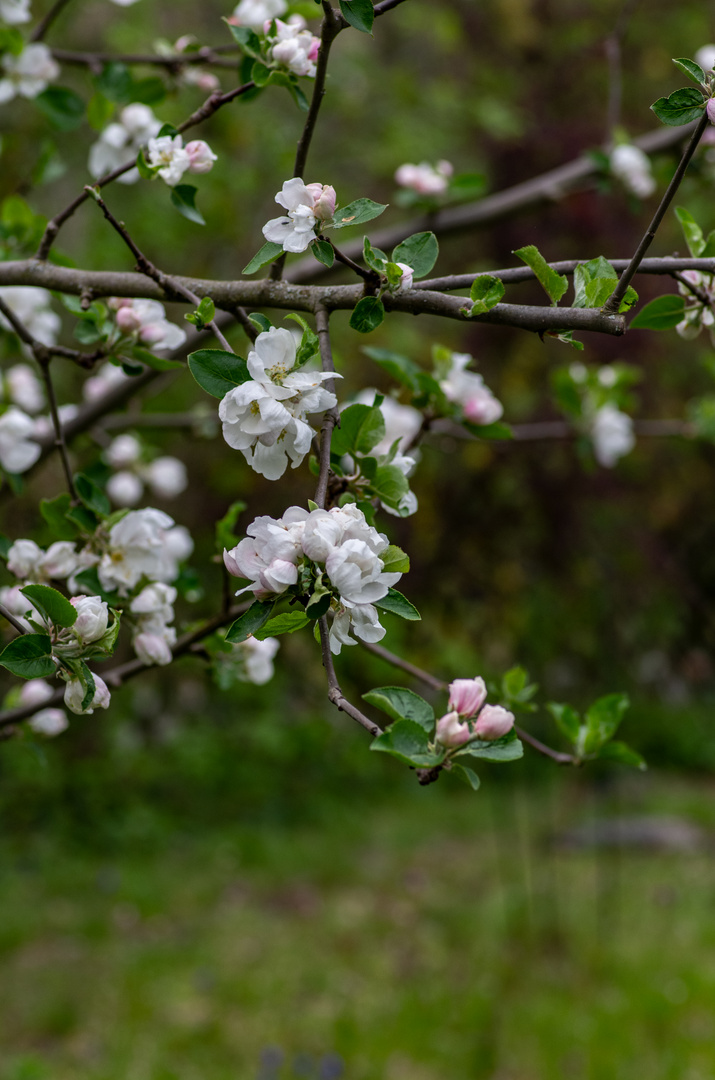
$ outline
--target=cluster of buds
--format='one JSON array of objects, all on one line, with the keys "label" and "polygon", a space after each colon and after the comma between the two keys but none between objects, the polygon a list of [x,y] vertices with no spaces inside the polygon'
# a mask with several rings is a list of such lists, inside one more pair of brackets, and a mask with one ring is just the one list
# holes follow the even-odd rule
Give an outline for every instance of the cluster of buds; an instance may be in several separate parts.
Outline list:
[{"label": "cluster of buds", "polygon": [[133,646],[137,656],[144,664],[166,666],[173,659],[171,649],[176,641],[176,629],[169,625],[174,619],[173,605],[177,596],[177,590],[172,586],[161,583],[154,583],[144,588],[130,603],[129,609],[135,620],[135,629],[133,637]]},{"label": "cluster of buds", "polygon": [[171,499],[182,493],[188,485],[187,471],[183,461],[168,455],[159,456],[148,462],[144,460],[144,449],[141,442],[132,434],[123,434],[115,438],[104,453],[104,460],[116,470],[106,483],[106,492],[116,506],[134,506],[140,501],[146,484],[156,498]]},{"label": "cluster of buds", "polygon": [[442,194],[446,191],[454,171],[452,164],[445,160],[440,160],[435,167],[425,161],[418,165],[406,163],[402,165],[396,170],[394,178],[398,185],[423,196],[433,196]]},{"label": "cluster of buds", "polygon": [[182,135],[178,134],[173,136],[165,135],[149,139],[147,146],[147,163],[167,185],[173,187],[179,184],[185,172],[198,173],[205,173],[211,170],[217,157],[205,141],[201,140],[190,141],[184,148]]},{"label": "cluster of buds", "polygon": [[154,300],[111,297],[108,302],[109,307],[115,312],[115,322],[122,335],[129,337],[155,351],[167,351],[179,348],[186,341],[186,332],[166,319],[166,313],[162,304]]},{"label": "cluster of buds", "polygon": [[[149,107],[141,103],[131,103],[121,110],[118,121],[110,123],[101,133],[98,140],[91,147],[89,156],[88,167],[92,176],[98,178],[115,169],[128,164],[148,141],[157,135],[162,125]],[[126,184],[135,183],[140,178],[137,168],[132,168],[118,177],[118,182]]]},{"label": "cluster of buds", "polygon": [[[267,20],[263,30],[268,36],[269,46],[268,55],[269,60],[297,76],[314,78],[316,74],[316,63],[321,41],[307,29],[305,20],[300,16],[292,16],[286,23],[277,18],[271,22]],[[274,27],[274,34],[269,33]]]},{"label": "cluster of buds", "polygon": [[514,726],[514,714],[501,706],[486,705],[487,689],[483,679],[478,677],[473,679],[456,679],[449,686],[448,712],[438,720],[436,728],[436,740],[447,749],[456,749],[473,740],[492,741],[506,735]]}]

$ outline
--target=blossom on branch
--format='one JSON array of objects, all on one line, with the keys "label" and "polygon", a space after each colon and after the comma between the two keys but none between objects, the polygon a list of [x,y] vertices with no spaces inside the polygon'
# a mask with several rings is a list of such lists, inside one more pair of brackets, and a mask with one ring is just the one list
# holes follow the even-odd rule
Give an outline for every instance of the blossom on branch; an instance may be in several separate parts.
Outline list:
[{"label": "blossom on branch", "polygon": [[473,740],[493,741],[507,734],[513,727],[515,719],[513,713],[501,706],[486,705],[487,689],[483,679],[478,677],[473,679],[457,679],[450,684],[449,711],[438,720],[435,733],[437,742],[447,749],[456,749]]},{"label": "blossom on branch", "polygon": [[295,253],[303,252],[315,238],[316,225],[332,220],[336,205],[336,195],[333,187],[316,183],[306,184],[299,178],[292,178],[284,183],[280,192],[276,194],[275,201],[289,212],[287,216],[271,219],[263,227],[262,232],[267,240],[282,245],[285,251]]},{"label": "blossom on branch", "polygon": [[35,432],[35,423],[31,417],[13,405],[0,414],[0,467],[10,473],[24,473],[40,458],[41,448],[33,439]]},{"label": "blossom on branch", "polygon": [[612,174],[618,178],[627,190],[640,198],[647,198],[655,192],[657,185],[652,173],[651,161],[646,154],[636,146],[629,144],[622,144],[615,147],[610,156],[609,163]]},{"label": "blossom on branch", "polygon": [[246,26],[255,31],[260,31],[266,22],[283,15],[287,10],[288,6],[286,0],[241,0],[234,10],[232,20],[241,25]]},{"label": "blossom on branch", "polygon": [[58,78],[61,69],[53,58],[50,49],[42,43],[32,43],[25,46],[19,56],[8,52],[4,53],[0,59],[0,67],[4,75],[0,80],[0,104],[8,103],[17,95],[30,99],[34,98],[44,91],[51,82]]},{"label": "blossom on branch", "polygon": [[115,319],[117,326],[122,333],[128,336],[134,336],[137,341],[155,351],[167,351],[179,348],[186,341],[186,333],[183,329],[168,321],[164,307],[159,301],[148,299],[136,299],[112,297],[108,302],[110,308],[116,312]]},{"label": "blossom on branch", "polygon": [[335,395],[321,386],[325,380],[336,377],[333,373],[293,371],[296,359],[296,343],[293,335],[288,329],[272,327],[269,331],[259,334],[246,361],[252,378],[229,391],[219,404],[219,417],[222,421],[224,438],[230,446],[241,451],[252,469],[273,481],[283,475],[290,459],[293,468],[298,467],[309,450],[314,431],[304,418],[309,414],[324,411],[338,404]]},{"label": "blossom on branch", "polygon": [[[51,309],[51,293],[46,289],[34,286],[2,286],[0,290],[0,298],[6,304],[32,337],[46,346],[53,346],[56,342],[61,326],[60,316]],[[0,328],[14,333],[8,320],[0,313]],[[28,351],[23,342],[23,350]]]},{"label": "blossom on branch", "polygon": [[204,173],[210,171],[217,157],[204,140],[194,140],[184,147],[182,135],[178,134],[174,136],[167,135],[149,139],[147,146],[147,162],[150,167],[158,169],[157,175],[173,188],[180,182],[185,172]]},{"label": "blossom on branch", "polygon": [[30,5],[30,0],[0,0],[0,20],[8,25],[19,25],[27,22],[31,20]]},{"label": "blossom on branch", "polygon": [[445,160],[440,160],[435,167],[426,162],[416,165],[407,163],[402,165],[396,170],[394,177],[397,184],[413,191],[418,194],[430,196],[441,194],[446,191],[449,185],[449,181],[454,171],[451,163]]},{"label": "blossom on branch", "polygon": [[618,409],[615,405],[607,403],[597,410],[591,422],[590,431],[595,456],[600,465],[611,469],[620,458],[629,453],[635,445],[635,437],[633,431],[633,422],[630,416]]},{"label": "blossom on branch", "polygon": [[316,62],[321,40],[306,29],[303,20],[285,22],[275,18],[276,35],[268,39],[270,43],[268,58],[297,76],[316,77]]},{"label": "blossom on branch", "polygon": [[489,425],[499,420],[503,414],[503,406],[486,385],[481,374],[465,370],[473,358],[469,354],[451,353],[451,367],[444,378],[440,382],[440,387],[449,401],[460,406],[465,420],[478,425]]},{"label": "blossom on branch", "polygon": [[150,507],[136,511],[131,511],[112,526],[108,535],[107,547],[98,564],[99,579],[103,588],[109,591],[116,589],[121,596],[126,596],[131,589],[138,584],[143,576],[154,582],[171,582],[178,576],[178,563],[188,557],[193,549],[193,543],[186,529],[181,526],[175,526],[172,518],[164,512]]},{"label": "blossom on branch", "polygon": [[[121,110],[118,121],[110,124],[101,132],[98,141],[94,143],[90,149],[88,168],[93,177],[98,178],[113,170],[129,163],[146,143],[157,134],[161,127],[161,123],[155,116],[149,107],[140,103],[131,103]],[[135,183],[139,178],[139,172],[135,167],[118,177],[118,181],[125,184]]]}]

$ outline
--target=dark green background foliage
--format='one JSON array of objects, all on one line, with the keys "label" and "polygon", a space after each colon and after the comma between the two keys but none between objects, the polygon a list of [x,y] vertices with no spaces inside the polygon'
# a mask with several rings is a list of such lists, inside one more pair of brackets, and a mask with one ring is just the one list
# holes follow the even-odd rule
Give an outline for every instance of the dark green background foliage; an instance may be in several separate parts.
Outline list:
[{"label": "dark green background foliage", "polygon": [[[188,1080],[258,1075],[260,1049],[278,1043],[292,1056],[342,1054],[349,1078],[672,1078],[712,1076],[711,872],[704,857],[552,853],[552,832],[605,813],[671,811],[712,823],[712,793],[697,773],[713,766],[715,509],[711,495],[715,447],[706,441],[646,438],[613,470],[596,468],[577,439],[492,442],[430,435],[412,484],[421,502],[417,517],[378,523],[413,561],[400,587],[423,613],[421,624],[386,617],[388,647],[439,675],[497,677],[515,662],[525,665],[548,697],[584,708],[597,694],[627,690],[633,701],[622,735],[654,765],[686,773],[689,779],[632,777],[624,791],[605,767],[566,784],[531,753],[517,766],[485,768],[477,796],[443,782],[422,791],[408,770],[367,750],[367,739],[326,704],[323,671],[309,630],[283,638],[274,683],[221,692],[210,684],[200,655],[136,681],[115,695],[111,713],[73,719],[70,731],[49,745],[20,737],[0,749],[4,986],[1,1080]],[[487,193],[515,184],[603,144],[609,84],[604,45],[623,4],[561,0],[410,0],[376,23],[374,41],[354,30],[340,36],[306,180],[333,184],[343,205],[363,195],[391,205],[378,226],[404,220],[391,175],[402,161],[450,159],[459,173],[481,173]],[[710,341],[635,331],[622,340],[585,334],[586,353],[515,330],[395,316],[360,341],[342,312],[334,317],[336,357],[348,393],[366,386],[396,388],[360,349],[363,343],[399,351],[429,369],[433,342],[472,353],[512,424],[559,418],[549,392],[551,370],[581,356],[588,363],[628,362],[639,367],[637,418],[682,418],[689,400],[714,392]],[[277,212],[272,197],[289,175],[303,118],[286,92],[273,87],[252,104],[232,103],[200,130],[220,159],[198,188],[205,229],[177,215],[161,182],[108,188],[107,200],[151,259],[171,273],[233,279],[261,245],[260,225]],[[630,256],[652,211],[605,177],[585,191],[441,241],[439,274],[513,265],[512,250],[533,243],[550,259]],[[178,610],[184,623],[216,611],[221,581],[209,528],[236,498],[248,503],[238,533],[259,513],[281,514],[289,502],[306,504],[315,484],[306,467],[270,485],[221,440],[156,430],[152,444],[187,461],[191,490],[167,508],[197,539],[188,600]],[[632,137],[656,125],[648,104],[682,84],[670,56],[689,56],[715,36],[715,24],[702,1],[636,3],[623,43],[623,126]],[[31,101],[3,108],[3,193],[21,192],[36,211],[51,216],[87,183],[86,154],[95,134],[84,123],[69,136],[51,131]],[[220,5],[140,2],[126,11],[101,2],[66,8],[51,35],[65,47],[135,51],[191,31],[204,43],[228,42]],[[88,202],[64,229],[57,248],[81,267],[132,269],[128,252]],[[3,512],[2,532],[50,542],[37,517],[37,498],[61,491],[60,467],[53,460]],[[397,679],[394,671],[358,648],[343,650],[338,671],[348,698]],[[708,231],[715,227],[712,165],[700,151],[678,198]],[[216,407],[186,372],[169,376],[144,404],[145,411]],[[202,102],[201,92],[185,87],[152,107],[163,121],[177,123]],[[84,435],[73,448],[82,467],[100,480],[98,444]],[[659,255],[685,249],[672,214],[652,250]],[[58,367],[61,401],[79,396],[81,373]],[[89,98],[91,77],[65,65],[61,82]],[[537,285],[509,286],[507,301],[544,303]],[[653,159],[661,191],[677,161],[670,151]],[[552,720],[537,713],[529,729],[557,746]],[[641,302],[664,290],[662,281],[640,277]],[[42,156],[54,166],[34,184]],[[238,328],[231,342],[246,354]]]}]

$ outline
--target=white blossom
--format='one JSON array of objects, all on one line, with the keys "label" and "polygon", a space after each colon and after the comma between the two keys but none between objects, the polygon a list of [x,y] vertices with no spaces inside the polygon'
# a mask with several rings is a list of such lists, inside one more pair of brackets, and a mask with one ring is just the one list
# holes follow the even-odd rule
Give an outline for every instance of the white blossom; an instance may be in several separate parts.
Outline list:
[{"label": "white blossom", "polygon": [[32,43],[26,45],[18,56],[8,52],[4,53],[0,59],[0,66],[4,73],[0,81],[0,104],[9,102],[17,95],[31,99],[43,92],[51,82],[58,78],[60,71],[58,63],[53,59],[50,49],[42,43]]},{"label": "white blossom", "polygon": [[[161,127],[161,123],[154,115],[149,107],[140,103],[133,103],[124,107],[119,114],[119,120],[108,125],[101,133],[98,140],[90,148],[88,167],[92,176],[98,178],[130,162],[137,154],[140,148],[156,135]],[[138,170],[134,168],[118,177],[119,182],[129,184],[136,182],[139,178]]]},{"label": "white blossom", "polygon": [[499,420],[503,414],[503,406],[486,385],[480,374],[466,370],[467,365],[473,360],[470,354],[451,353],[451,368],[445,379],[440,381],[440,387],[449,401],[460,406],[466,420],[477,425],[489,425]]},{"label": "white blossom", "polygon": [[30,4],[30,0],[0,0],[0,20],[8,25],[19,25],[27,22],[31,20]]},{"label": "white blossom", "polygon": [[161,456],[149,463],[142,471],[142,476],[156,497],[168,499],[174,498],[183,492],[188,486],[188,479],[186,467],[183,462],[173,456]]},{"label": "white blossom", "polygon": [[[25,327],[31,336],[43,344],[49,346],[56,344],[61,325],[61,320],[58,314],[51,310],[51,293],[44,288],[33,286],[2,286],[0,290],[0,297]],[[12,330],[11,324],[0,314],[0,327],[6,330]]]},{"label": "white blossom", "polygon": [[134,507],[141,501],[144,489],[142,481],[135,473],[128,470],[120,470],[112,475],[107,481],[105,489],[107,495],[116,507]]},{"label": "white blossom", "polygon": [[396,265],[401,269],[402,275],[396,287],[396,291],[407,291],[413,287],[414,271],[410,265],[398,262]]},{"label": "white blossom", "polygon": [[84,399],[90,402],[97,401],[114,388],[130,379],[121,367],[108,362],[101,366],[96,374],[86,379],[83,385],[82,391]]},{"label": "white blossom", "polygon": [[63,732],[68,728],[69,724],[66,714],[62,709],[50,707],[47,707],[39,711],[28,719],[28,725],[34,733],[49,737],[55,737]]},{"label": "white blossom", "polygon": [[85,689],[78,677],[71,677],[66,684],[64,697],[65,705],[73,712],[77,714],[92,714],[95,708],[107,708],[110,703],[110,693],[105,683],[99,675],[93,673],[95,688],[94,695],[89,705],[83,709],[82,705],[85,695]]},{"label": "white blossom", "polygon": [[260,641],[250,635],[245,641],[234,646],[233,652],[241,657],[245,681],[258,685],[265,685],[273,676],[274,672],[273,659],[279,648],[278,639],[270,637]]},{"label": "white blossom", "polygon": [[29,680],[22,685],[18,699],[19,704],[25,706],[29,706],[42,704],[51,698],[54,692],[52,688],[46,681],[40,678],[35,678]]},{"label": "white blossom", "polygon": [[19,539],[12,544],[7,553],[7,565],[10,572],[19,579],[24,580],[32,579],[39,570],[39,566],[44,554],[41,548],[32,539]]},{"label": "white blossom", "polygon": [[640,198],[646,198],[653,194],[656,189],[657,185],[652,173],[651,161],[646,154],[636,146],[629,144],[620,144],[612,150],[609,161],[611,173],[619,179],[626,189]]},{"label": "white blossom", "polygon": [[[54,435],[54,424],[51,415],[34,416],[34,439],[44,440]],[[69,403],[58,406],[58,417],[62,427],[71,421],[77,416],[79,409],[77,405]]]},{"label": "white blossom", "polygon": [[9,473],[24,473],[40,458],[41,446],[33,440],[35,432],[35,423],[30,417],[15,406],[11,406],[0,415],[0,466]]},{"label": "white blossom", "polygon": [[98,565],[99,578],[103,588],[109,590],[116,589],[123,597],[145,576],[152,581],[169,582],[177,576],[180,557],[176,554],[177,544],[172,544],[172,534],[182,552],[186,550],[188,534],[182,527],[174,527],[174,522],[166,513],[153,508],[146,508],[128,513],[111,527],[108,540],[108,549],[102,556]]},{"label": "white blossom", "polygon": [[268,241],[281,244],[285,251],[295,253],[304,252],[315,237],[315,227],[318,222],[328,220],[333,216],[335,208],[335,193],[332,187],[316,183],[307,185],[299,178],[293,178],[284,182],[281,191],[275,195],[275,201],[288,211],[288,215],[270,220],[263,226],[262,233]]},{"label": "white blossom", "polygon": [[46,579],[63,579],[69,577],[79,569],[79,558],[73,542],[69,541],[57,541],[52,543],[46,552],[42,553],[39,563],[39,576]]},{"label": "white blossom", "polygon": [[142,632],[133,637],[133,646],[139,660],[147,666],[152,665],[165,666],[172,662],[173,657],[170,643],[164,634]]},{"label": "white blossom", "polygon": [[287,10],[287,0],[241,0],[234,10],[233,17],[237,23],[259,32],[263,29],[265,23],[284,14]]},{"label": "white blossom", "polygon": [[612,468],[620,458],[630,452],[635,444],[632,419],[612,404],[606,404],[597,410],[591,423],[590,431],[595,455],[598,462],[604,467]]},{"label": "white blossom", "polygon": [[166,135],[150,139],[147,146],[147,163],[152,168],[158,168],[158,175],[170,186],[175,186],[180,182],[183,175],[189,168],[191,162],[189,156],[183,146],[183,140],[181,135],[172,136]]},{"label": "white blossom", "polygon": [[[189,171],[193,173],[202,174],[211,171],[213,164],[217,159],[217,157],[206,142],[202,140],[193,140],[186,145],[185,150],[189,158]],[[214,89],[219,85],[216,79],[216,85],[208,87],[203,86],[202,89]],[[207,73],[200,73],[199,71],[198,75],[205,79]],[[209,75],[209,78],[216,78]]]},{"label": "white blossom", "polygon": [[269,331],[259,334],[246,360],[252,378],[228,392],[219,404],[219,417],[222,421],[224,438],[229,445],[240,450],[253,469],[268,479],[275,480],[284,474],[289,458],[294,468],[300,464],[310,447],[313,431],[305,420],[306,415],[334,407],[337,402],[335,395],[322,387],[323,380],[336,377],[326,372],[292,371],[296,358],[296,344],[293,335],[286,329],[272,327]]},{"label": "white blossom", "polygon": [[42,386],[34,372],[28,364],[21,363],[12,366],[4,374],[5,389],[9,400],[23,411],[30,414],[40,411],[45,406],[45,398]]},{"label": "white blossom", "polygon": [[81,644],[85,645],[98,640],[104,635],[108,627],[109,615],[108,605],[98,596],[91,596],[82,595],[71,598],[70,602],[77,612],[77,617],[71,629]]},{"label": "white blossom", "polygon": [[269,58],[276,62],[298,76],[316,77],[316,62],[321,40],[300,24],[285,22],[275,19],[276,36],[270,38]]},{"label": "white blossom", "polygon": [[140,440],[131,434],[125,433],[114,438],[103,454],[104,460],[114,468],[121,468],[133,465],[139,460],[142,450]]},{"label": "white blossom", "polygon": [[695,54],[694,59],[706,73],[715,67],[715,44],[710,44],[700,47]]},{"label": "white blossom", "polygon": [[443,193],[447,188],[453,172],[453,166],[448,161],[442,160],[437,163],[436,167],[424,162],[418,165],[410,164],[403,164],[395,171],[395,180],[397,184],[423,195],[435,195]]},{"label": "white blossom", "polygon": [[22,585],[18,585],[0,587],[0,602],[15,618],[19,620],[25,630],[29,632],[32,628],[26,618],[28,616],[37,621],[41,621],[39,614],[30,602],[21,592]]},{"label": "white blossom", "polygon": [[110,307],[116,312],[115,318],[118,328],[126,335],[136,335],[139,342],[155,351],[167,351],[179,348],[186,341],[186,332],[180,327],[167,320],[165,308],[158,300],[119,298],[114,297],[109,300]]}]

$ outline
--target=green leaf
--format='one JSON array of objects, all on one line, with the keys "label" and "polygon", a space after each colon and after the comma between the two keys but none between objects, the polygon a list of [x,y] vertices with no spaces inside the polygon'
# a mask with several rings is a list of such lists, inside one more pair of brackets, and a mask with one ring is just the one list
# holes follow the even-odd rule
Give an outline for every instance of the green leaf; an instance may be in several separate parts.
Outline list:
[{"label": "green leaf", "polygon": [[535,245],[528,245],[512,252],[532,269],[540,283],[555,306],[564,294],[568,286],[567,278],[555,272],[549,265]]},{"label": "green leaf", "polygon": [[267,638],[297,631],[302,629],[313,621],[304,611],[293,611],[280,614],[270,619],[260,628],[254,632],[253,636],[258,640],[263,640]]},{"label": "green leaf", "polygon": [[266,86],[270,79],[273,69],[269,68],[261,61],[257,60],[253,65],[251,72],[251,79],[257,86],[262,87]]},{"label": "green leaf", "polygon": [[491,275],[484,274],[479,276],[473,281],[470,291],[470,297],[473,303],[470,315],[484,314],[499,303],[504,296],[505,288],[501,280]]},{"label": "green leaf", "polygon": [[167,89],[162,79],[154,76],[132,81],[130,90],[132,101],[148,105],[156,105],[164,101],[167,95]]},{"label": "green leaf", "polygon": [[220,555],[225,550],[230,550],[238,544],[238,537],[233,533],[240,514],[246,509],[246,502],[239,500],[232,503],[223,517],[215,523],[215,541],[217,550]]},{"label": "green leaf", "polygon": [[415,279],[426,276],[432,269],[436,262],[439,252],[439,247],[437,239],[434,233],[427,231],[412,235],[396,246],[391,256],[394,262],[402,262],[412,267]]},{"label": "green leaf", "polygon": [[409,765],[420,767],[427,767],[442,763],[445,757],[445,753],[437,754],[429,750],[428,736],[421,726],[410,719],[399,720],[386,731],[372,742],[370,749],[389,753]]},{"label": "green leaf", "polygon": [[626,744],[619,741],[612,741],[605,744],[599,751],[598,758],[612,761],[644,771],[647,767],[646,763],[642,756]]},{"label": "green leaf", "polygon": [[374,20],[374,10],[372,0],[340,0],[340,9],[343,16],[351,26],[362,32],[371,34]]},{"label": "green leaf", "polygon": [[66,515],[67,520],[76,524],[80,531],[92,536],[95,532],[99,523],[99,519],[95,513],[83,505],[71,506]]},{"label": "green leaf", "polygon": [[509,440],[514,438],[513,430],[510,425],[502,422],[495,422],[490,424],[482,425],[476,424],[462,419],[461,423],[463,427],[478,438],[486,440]]},{"label": "green leaf", "polygon": [[332,228],[341,228],[361,224],[380,216],[389,204],[379,204],[367,198],[359,198],[336,212]]},{"label": "green leaf", "polygon": [[255,601],[248,610],[241,615],[231,626],[226,634],[226,641],[235,644],[244,641],[262,627],[268,620],[275,605],[275,601],[264,602]]},{"label": "green leaf", "polygon": [[120,62],[111,62],[104,65],[101,72],[94,81],[97,89],[104,97],[117,104],[125,104],[131,101],[132,78],[126,65]]},{"label": "green leaf", "polygon": [[299,324],[303,331],[301,341],[296,352],[296,358],[294,370],[302,367],[320,353],[319,341],[317,336],[305,319],[300,315],[296,313],[292,313],[285,317]]},{"label": "green leaf", "polygon": [[268,241],[263,246],[242,270],[243,274],[252,274],[262,267],[274,261],[277,257],[283,253],[283,245]]},{"label": "green leaf", "polygon": [[145,157],[143,149],[139,149],[136,160],[136,166],[141,178],[151,180],[157,175],[158,169],[162,166],[150,166]]},{"label": "green leaf", "polygon": [[477,774],[471,769],[466,766],[459,764],[455,762],[452,766],[450,772],[466,783],[476,792],[480,786],[480,780]]},{"label": "green leaf", "polygon": [[491,741],[477,740],[472,741],[454,755],[455,757],[469,756],[498,763],[508,762],[520,759],[523,755],[523,745],[513,732],[495,740]]},{"label": "green leaf", "polygon": [[35,97],[34,101],[38,107],[56,129],[64,132],[73,130],[81,124],[85,113],[85,105],[83,99],[72,90],[56,86],[51,86]]},{"label": "green leaf", "polygon": [[701,67],[695,62],[686,58],[673,58],[673,63],[688,76],[701,86],[704,86],[706,80],[705,73]]},{"label": "green leaf", "polygon": [[670,294],[655,299],[642,308],[630,323],[629,329],[648,329],[661,331],[673,328],[684,319],[685,311],[684,300],[682,296]]},{"label": "green leaf", "polygon": [[77,611],[65,596],[50,586],[38,584],[30,584],[21,589],[22,593],[45,619],[50,621],[56,626],[63,628],[71,627],[77,619]]},{"label": "green leaf", "polygon": [[49,636],[42,634],[25,634],[11,641],[0,654],[0,664],[16,676],[27,679],[48,677],[56,673],[56,666],[51,657],[51,642]]},{"label": "green leaf", "polygon": [[180,184],[172,188],[171,193],[171,202],[186,219],[201,225],[205,225],[205,220],[195,205],[195,197],[197,188],[191,185]]},{"label": "green leaf", "polygon": [[686,124],[701,117],[705,102],[701,92],[691,87],[687,87],[674,92],[668,97],[661,97],[649,107],[663,123],[670,126],[678,126]]},{"label": "green leaf", "polygon": [[676,207],[675,212],[682,229],[687,244],[691,255],[694,257],[700,257],[706,244],[702,230],[688,210],[682,207]]},{"label": "green leaf", "polygon": [[328,242],[316,239],[310,246],[313,254],[317,260],[328,268],[332,267],[335,259],[333,246]]},{"label": "green leaf", "polygon": [[249,319],[259,332],[267,332],[272,328],[272,324],[268,318],[262,313],[249,313]]},{"label": "green leaf", "polygon": [[417,379],[422,372],[419,366],[412,360],[389,350],[373,347],[364,347],[362,351],[374,361],[393,378],[413,391],[417,389]]},{"label": "green leaf", "polygon": [[[604,257],[600,256],[587,262],[578,265],[574,273],[574,282],[575,296],[572,306],[576,308],[599,308],[603,306],[610,296],[617,284],[618,278],[617,273],[610,263]],[[638,295],[630,286],[619,308],[621,312],[629,310],[638,299]]]},{"label": "green leaf", "polygon": [[385,311],[382,300],[375,296],[365,296],[358,302],[350,317],[349,324],[352,328],[361,333],[369,333],[378,327],[384,319]]},{"label": "green leaf", "polygon": [[111,506],[109,500],[104,493],[92,479],[84,474],[79,473],[74,477],[77,494],[86,508],[102,516],[110,514]]},{"label": "green leaf", "polygon": [[173,138],[180,134],[177,128],[173,125],[169,123],[164,123],[161,127],[156,137],[158,138],[168,136]]},{"label": "green leaf", "polygon": [[627,694],[614,693],[602,697],[592,704],[585,715],[586,727],[586,735],[584,743],[584,751],[588,754],[595,752],[614,735],[630,703]]},{"label": "green leaf", "polygon": [[131,358],[155,370],[162,371],[166,370],[179,369],[185,366],[181,361],[170,360],[164,357],[159,357],[148,350],[138,345],[134,345],[131,350]]},{"label": "green leaf", "polygon": [[73,540],[77,534],[77,527],[66,520],[66,516],[71,504],[71,498],[69,493],[63,493],[52,499],[41,499],[40,504],[40,513],[49,526],[54,538],[60,540]]},{"label": "green leaf", "polygon": [[417,694],[407,688],[388,686],[371,690],[362,695],[363,699],[383,712],[394,720],[406,719],[412,721],[428,734],[432,733],[435,722],[434,711],[431,705]]},{"label": "green leaf", "polygon": [[412,603],[397,590],[393,588],[389,588],[387,595],[382,599],[374,601],[375,606],[382,609],[398,615],[404,619],[410,621],[417,621],[421,620],[421,616]]},{"label": "green leaf", "polygon": [[195,311],[184,314],[185,320],[190,322],[200,330],[212,322],[215,316],[215,306],[213,301],[209,296],[203,297]]},{"label": "green leaf", "polygon": [[87,107],[87,116],[88,122],[93,129],[97,131],[102,131],[108,124],[114,112],[114,103],[100,93],[95,93],[90,100]]},{"label": "green leaf", "polygon": [[81,708],[83,711],[89,708],[92,704],[96,691],[96,684],[93,674],[87,665],[83,660],[79,660],[76,664],[76,670],[83,688],[85,692],[81,704]]},{"label": "green leaf", "polygon": [[383,414],[379,407],[362,404],[354,404],[343,410],[340,416],[340,426],[335,428],[332,439],[331,448],[334,453],[341,456],[347,453],[368,454],[385,436],[385,423]]},{"label": "green leaf", "polygon": [[387,254],[380,249],[372,247],[368,237],[364,237],[363,246],[363,258],[367,266],[379,273],[384,273],[387,261]]},{"label": "green leaf", "polygon": [[409,490],[409,482],[399,468],[393,465],[384,465],[378,467],[371,482],[371,489],[382,502],[396,508]]},{"label": "green leaf", "polygon": [[188,358],[188,366],[194,378],[201,387],[214,397],[223,398],[230,390],[249,380],[250,376],[245,359],[224,350],[214,349],[203,349],[190,354]]},{"label": "green leaf", "polygon": [[549,702],[546,707],[553,717],[559,729],[570,742],[574,743],[578,740],[581,724],[579,715],[573,707],[567,704]]},{"label": "green leaf", "polygon": [[383,563],[383,568],[385,572],[394,572],[405,573],[409,571],[410,567],[410,560],[406,553],[396,545],[390,545],[387,549],[380,554],[380,558]]},{"label": "green leaf", "polygon": [[245,52],[256,59],[260,59],[261,55],[261,40],[253,30],[245,26],[237,26],[227,22],[228,28],[234,39],[242,48]]}]

